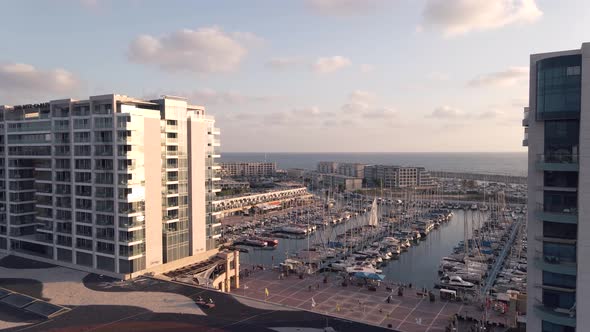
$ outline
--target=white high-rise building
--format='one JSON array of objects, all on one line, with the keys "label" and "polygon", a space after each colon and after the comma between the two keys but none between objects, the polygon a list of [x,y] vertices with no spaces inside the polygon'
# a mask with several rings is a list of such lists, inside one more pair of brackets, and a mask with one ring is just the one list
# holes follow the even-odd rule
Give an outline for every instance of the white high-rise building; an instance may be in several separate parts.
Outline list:
[{"label": "white high-rise building", "polygon": [[590,330],[590,241],[590,224],[585,220],[590,211],[590,185],[590,44],[584,43],[580,49],[531,55],[530,64],[530,97],[523,124],[526,128],[524,145],[528,147],[528,250],[527,331],[565,332]]},{"label": "white high-rise building", "polygon": [[204,107],[189,105],[184,98],[167,96],[160,99],[147,101],[120,95],[102,95],[83,100],[62,99],[38,104],[0,107],[0,251],[84,270],[123,278],[192,256],[202,256],[217,247],[217,240],[220,236],[220,225],[212,214],[212,200],[217,191],[218,167],[214,160],[218,158],[219,130],[214,127],[214,118],[205,115]]}]

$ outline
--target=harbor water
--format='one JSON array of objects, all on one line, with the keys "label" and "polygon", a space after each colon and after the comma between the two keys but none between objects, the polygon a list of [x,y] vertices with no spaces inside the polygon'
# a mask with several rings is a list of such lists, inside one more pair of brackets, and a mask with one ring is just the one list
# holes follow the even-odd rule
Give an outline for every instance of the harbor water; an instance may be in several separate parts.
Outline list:
[{"label": "harbor water", "polygon": [[[402,253],[398,259],[389,261],[382,269],[387,281],[411,283],[419,287],[432,288],[435,282],[439,281],[438,268],[441,258],[452,253],[453,249],[464,237],[464,220],[465,212],[461,210],[454,210],[450,221],[441,225],[438,229],[432,230],[425,240],[420,240],[418,245],[414,245],[407,251]],[[280,264],[289,255],[293,255],[302,249],[306,249],[308,244],[320,243],[335,239],[336,235],[344,232],[350,225],[344,223],[334,226],[327,226],[325,231],[315,231],[309,238],[299,239],[279,239],[279,245],[274,249],[266,249],[251,248],[249,253],[241,253],[241,262],[247,264],[259,264],[267,266]],[[483,222],[484,214],[478,211],[467,211],[468,229],[468,237],[472,236],[471,231]]]}]

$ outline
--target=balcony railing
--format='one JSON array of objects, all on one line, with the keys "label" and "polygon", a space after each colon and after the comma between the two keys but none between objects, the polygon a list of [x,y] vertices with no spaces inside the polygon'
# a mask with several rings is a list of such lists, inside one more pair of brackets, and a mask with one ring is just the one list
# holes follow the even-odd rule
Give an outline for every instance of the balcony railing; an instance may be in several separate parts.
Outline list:
[{"label": "balcony railing", "polygon": [[539,154],[537,157],[536,165],[539,170],[552,171],[578,171],[579,167],[578,163],[579,159],[577,154],[567,153],[551,153],[547,154]]},{"label": "balcony railing", "polygon": [[572,261],[572,257],[558,256],[545,254],[539,250],[535,252],[534,262],[535,266],[541,270],[556,273],[570,275],[577,275],[577,266],[576,262]]},{"label": "balcony railing", "polygon": [[572,164],[578,164],[578,156],[577,154],[567,153],[550,153],[548,154],[539,154],[538,157],[538,162],[549,163]]},{"label": "balcony railing", "polygon": [[568,326],[572,327],[576,327],[576,312],[575,305],[571,308],[560,308],[551,306],[544,304],[540,299],[534,299],[534,307],[535,315],[541,319],[541,320],[548,321],[555,324]]},{"label": "balcony railing", "polygon": [[529,126],[530,111],[528,110],[524,110],[523,115],[522,125],[526,127]]}]

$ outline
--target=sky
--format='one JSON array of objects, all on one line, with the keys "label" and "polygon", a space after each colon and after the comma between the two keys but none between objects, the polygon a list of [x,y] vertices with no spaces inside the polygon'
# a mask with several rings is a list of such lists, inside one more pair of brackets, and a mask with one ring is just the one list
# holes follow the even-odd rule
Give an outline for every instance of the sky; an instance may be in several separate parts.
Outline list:
[{"label": "sky", "polygon": [[523,151],[522,142],[524,131],[521,125],[523,107],[528,104],[529,54],[580,48],[590,30],[590,0],[239,0],[192,1],[176,0],[4,0],[0,5],[0,104],[14,105],[66,98],[87,99],[89,95],[116,93],[141,98],[153,98],[166,94],[186,96],[192,104],[203,105],[216,119],[221,132],[222,152],[480,152]]}]

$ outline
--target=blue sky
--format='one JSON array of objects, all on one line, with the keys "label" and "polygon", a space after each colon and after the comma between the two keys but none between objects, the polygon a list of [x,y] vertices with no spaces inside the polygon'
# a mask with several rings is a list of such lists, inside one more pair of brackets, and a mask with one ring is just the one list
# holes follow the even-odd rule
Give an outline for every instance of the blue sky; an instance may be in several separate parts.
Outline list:
[{"label": "blue sky", "polygon": [[579,48],[590,28],[590,2],[581,0],[350,0],[148,1],[71,0],[35,1],[2,1],[3,19],[0,24],[0,104],[15,104],[115,92],[141,98],[167,94],[186,95],[192,103],[204,105],[217,119],[222,132],[222,151],[330,151],[337,152],[522,151],[522,107],[528,103],[528,57],[532,53]]}]

